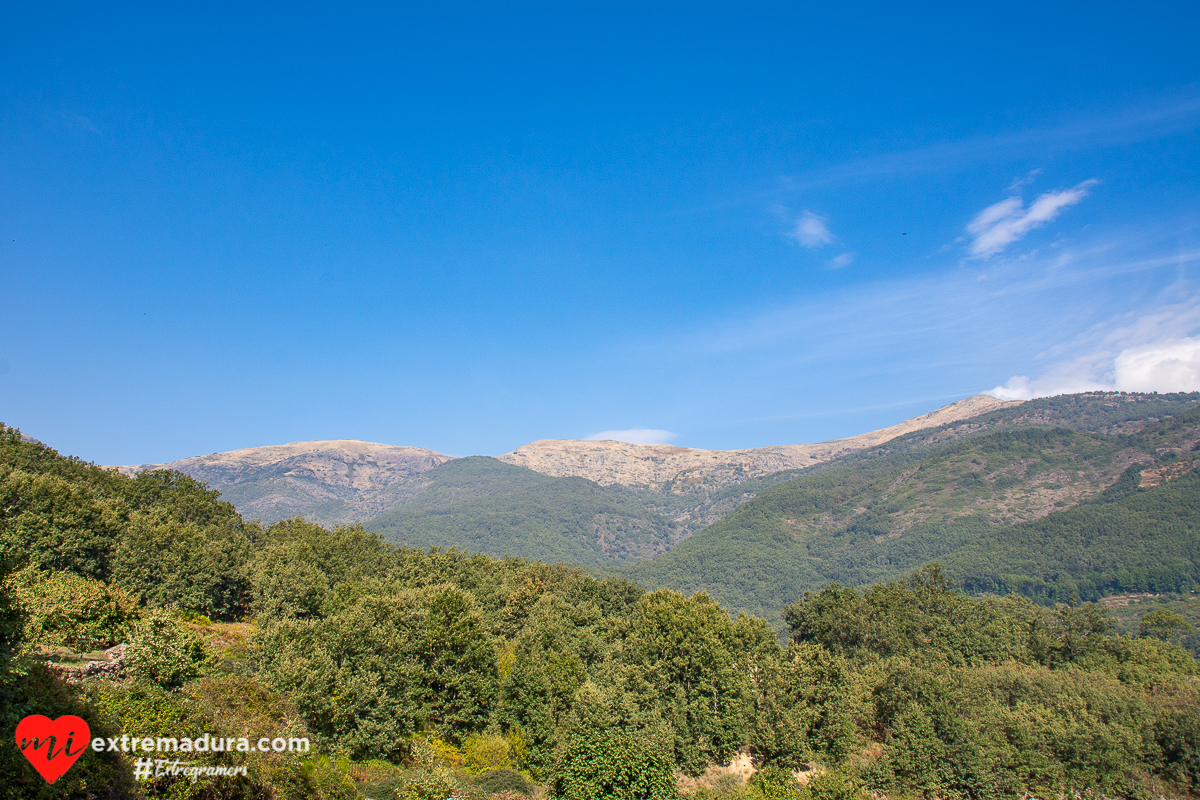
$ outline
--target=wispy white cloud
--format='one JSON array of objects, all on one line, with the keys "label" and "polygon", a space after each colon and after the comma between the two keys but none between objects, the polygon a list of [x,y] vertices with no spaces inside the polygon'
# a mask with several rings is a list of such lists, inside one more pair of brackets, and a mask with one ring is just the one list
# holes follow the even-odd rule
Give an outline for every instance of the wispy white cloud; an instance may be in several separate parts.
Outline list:
[{"label": "wispy white cloud", "polygon": [[606,440],[617,441],[634,444],[658,444],[665,443],[678,437],[678,434],[667,430],[656,429],[634,428],[636,429],[602,431],[583,437],[587,441],[601,441]]},{"label": "wispy white cloud", "polygon": [[845,252],[829,260],[827,265],[832,269],[840,269],[850,265],[855,260],[855,254],[852,252]]},{"label": "wispy white cloud", "polygon": [[1014,398],[1116,386],[1116,359],[1126,351],[1119,379],[1123,387],[1145,387],[1138,375],[1160,375],[1176,360],[1187,367],[1186,353],[1146,358],[1149,366],[1136,363],[1140,347],[1200,336],[1200,286],[1191,282],[1200,267],[1200,219],[1187,215],[1143,223],[1120,232],[1082,231],[1058,247],[1044,249],[1025,258],[955,261],[944,269],[839,282],[825,290],[798,291],[766,305],[741,307],[719,316],[711,314],[668,336],[657,336],[622,356],[654,364],[656,380],[681,388],[680,410],[698,397],[720,410],[729,430],[771,430],[755,440],[727,439],[719,445],[694,430],[695,446],[732,447],[834,438],[897,422],[901,417],[877,414],[869,421],[830,423],[855,417],[839,411],[886,403],[912,403],[928,409],[948,398],[970,396],[1016,376],[994,392]]},{"label": "wispy white cloud", "polygon": [[834,242],[834,237],[827,224],[828,218],[817,215],[810,211],[806,210],[797,221],[793,230],[789,235],[806,248],[815,249]]},{"label": "wispy white cloud", "polygon": [[1194,335],[1200,328],[1200,297],[1192,296],[1183,302],[1168,305],[1140,317],[1133,324],[1117,328],[1080,354],[1051,364],[1041,377],[1034,379],[1024,375],[1013,376],[1004,384],[993,388],[989,393],[1001,399],[1028,399],[1084,391],[1180,392],[1200,390],[1200,338]]},{"label": "wispy white cloud", "polygon": [[1044,171],[1040,168],[1032,170],[1022,177],[1016,178],[1009,187],[1008,191],[1013,192],[1017,192],[1024,186],[1032,183]]},{"label": "wispy white cloud", "polygon": [[1005,159],[1035,151],[1045,156],[1083,148],[1096,148],[1127,144],[1194,129],[1200,124],[1200,96],[1191,94],[1134,108],[1118,109],[1049,126],[941,143],[921,148],[869,156],[813,171],[785,176],[780,179],[780,187],[786,191],[799,191],[944,171],[983,161]]},{"label": "wispy white cloud", "polygon": [[[853,346],[872,353],[883,352],[910,337],[937,336],[944,347],[986,348],[989,358],[1001,362],[1019,352],[1057,361],[1097,347],[1103,332],[1129,323],[1136,317],[1179,300],[1179,296],[1157,297],[1164,282],[1200,263],[1200,249],[1159,253],[1164,239],[1175,245],[1176,234],[1138,232],[1127,239],[1098,240],[1087,246],[1066,247],[1031,259],[989,262],[986,270],[963,267],[917,276],[857,284],[819,295],[807,295],[769,307],[710,321],[672,341],[671,356],[698,357],[776,351],[819,359],[830,350],[813,342],[837,341],[839,353]],[[1122,308],[1133,313],[1128,318],[1119,316]]]},{"label": "wispy white cloud", "polygon": [[1022,238],[1030,231],[1055,219],[1063,209],[1078,203],[1087,196],[1089,188],[1098,182],[1092,178],[1070,189],[1042,194],[1026,209],[1020,197],[1015,196],[1007,198],[983,210],[967,226],[967,231],[975,238],[969,247],[970,256],[985,258],[1000,252],[1010,244]]}]

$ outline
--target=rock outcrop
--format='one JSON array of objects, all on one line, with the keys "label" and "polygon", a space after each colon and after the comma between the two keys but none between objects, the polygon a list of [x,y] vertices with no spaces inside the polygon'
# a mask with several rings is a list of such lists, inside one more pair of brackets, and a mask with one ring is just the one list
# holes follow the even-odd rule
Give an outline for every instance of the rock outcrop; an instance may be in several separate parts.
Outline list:
[{"label": "rock outcrop", "polygon": [[804,468],[848,453],[877,445],[911,432],[934,427],[987,413],[1019,402],[1004,402],[987,395],[977,395],[890,427],[852,437],[815,444],[778,445],[752,449],[723,451],[686,448],[667,445],[639,445],[616,441],[538,440],[497,458],[502,461],[556,477],[576,476],[590,479],[602,485],[653,486],[679,494],[686,494],[693,488],[716,489],[770,473]]},{"label": "rock outcrop", "polygon": [[66,683],[79,683],[92,678],[99,678],[112,679],[122,676],[125,671],[125,656],[128,644],[122,643],[105,650],[105,660],[98,660],[88,661],[79,665],[68,665],[50,664],[60,674]]},{"label": "rock outcrop", "polygon": [[391,508],[388,489],[396,483],[448,461],[451,457],[420,447],[394,446],[354,440],[300,442],[251,448],[188,458],[168,463],[115,467],[128,475],[147,469],[177,469],[221,492],[224,499],[234,503],[245,518],[270,522],[298,515],[325,524],[350,523],[368,518]]}]

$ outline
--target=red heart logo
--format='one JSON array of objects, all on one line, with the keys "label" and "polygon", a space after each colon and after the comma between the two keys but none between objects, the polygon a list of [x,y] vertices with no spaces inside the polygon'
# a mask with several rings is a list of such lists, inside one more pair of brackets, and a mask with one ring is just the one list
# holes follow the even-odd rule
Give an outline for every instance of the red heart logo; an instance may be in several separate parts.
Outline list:
[{"label": "red heart logo", "polygon": [[53,720],[43,715],[29,715],[18,724],[15,737],[18,748],[45,779],[51,784],[68,771],[81,754],[87,749],[90,739],[90,728],[82,718],[72,715],[65,715]]}]

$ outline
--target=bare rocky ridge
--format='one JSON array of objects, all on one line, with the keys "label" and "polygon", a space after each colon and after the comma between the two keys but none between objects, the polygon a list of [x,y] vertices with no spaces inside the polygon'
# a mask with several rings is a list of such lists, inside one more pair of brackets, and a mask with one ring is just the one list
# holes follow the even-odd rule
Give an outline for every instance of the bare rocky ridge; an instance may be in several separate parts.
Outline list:
[{"label": "bare rocky ridge", "polygon": [[[774,473],[805,468],[922,429],[935,427],[1014,405],[980,394],[888,428],[830,442],[723,451],[605,441],[539,440],[498,458],[502,461],[553,477],[583,477],[604,486],[630,487],[645,495],[642,501],[646,508],[684,525],[681,538],[731,512],[763,486],[752,486],[754,480]],[[297,515],[327,525],[360,522],[406,505],[416,488],[404,480],[450,461],[451,457],[421,447],[402,447],[352,440],[333,440],[250,448],[183,459],[169,463],[115,467],[128,475],[155,468],[175,469],[205,482],[238,508],[243,517],[271,522]],[[731,488],[748,482],[745,492]]]},{"label": "bare rocky ridge", "polygon": [[689,494],[696,490],[714,490],[772,473],[808,467],[854,451],[874,446],[911,432],[958,421],[1014,405],[1021,401],[1004,402],[987,395],[976,395],[887,428],[848,438],[813,444],[782,445],[751,449],[722,451],[686,448],[669,445],[636,445],[617,441],[539,440],[498,457],[502,461],[556,477],[578,476],[603,485],[652,486],[677,494]]},{"label": "bare rocky ridge", "polygon": [[243,517],[271,522],[297,515],[329,525],[363,520],[391,508],[388,489],[398,482],[449,461],[451,457],[424,448],[388,445],[352,440],[302,442],[244,449],[188,458],[169,463],[115,467],[128,475],[147,469],[176,469],[220,491],[224,499],[234,503]]}]

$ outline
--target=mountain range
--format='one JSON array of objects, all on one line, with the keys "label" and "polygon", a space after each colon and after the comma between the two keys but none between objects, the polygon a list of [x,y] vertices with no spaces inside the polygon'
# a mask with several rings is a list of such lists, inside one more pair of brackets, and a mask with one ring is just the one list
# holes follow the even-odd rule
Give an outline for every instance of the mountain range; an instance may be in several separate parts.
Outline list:
[{"label": "mountain range", "polygon": [[207,482],[247,516],[268,522],[298,515],[325,524],[360,523],[394,543],[417,547],[456,547],[484,553],[572,563],[652,587],[708,592],[727,609],[754,613],[782,625],[779,608],[832,582],[858,586],[894,579],[930,562],[940,562],[950,578],[974,592],[1019,592],[1051,602],[1098,598],[1110,592],[1187,591],[1200,579],[1200,472],[1193,471],[1200,434],[1200,393],[1165,395],[1096,392],[1007,404],[985,395],[967,399],[890,428],[827,443],[719,451],[607,441],[539,440],[498,457],[453,458],[427,449],[347,441],[298,443],[202,456],[163,465]]},{"label": "mountain range", "polygon": [[[797,444],[725,451],[607,441],[539,440],[497,457],[498,461],[554,478],[583,478],[603,487],[625,487],[642,496],[638,504],[692,530],[715,521],[759,490],[761,480],[787,471],[801,470],[854,451],[877,445],[915,430],[934,427],[1012,405],[980,394],[884,429],[844,439],[815,444]],[[149,469],[179,470],[221,492],[247,518],[270,522],[298,516],[327,525],[363,522],[383,512],[402,509],[415,494],[411,478],[451,461],[453,457],[419,447],[387,445],[353,440],[295,442],[197,456],[166,463],[112,467],[130,475]],[[742,485],[746,491],[728,491]]]}]

